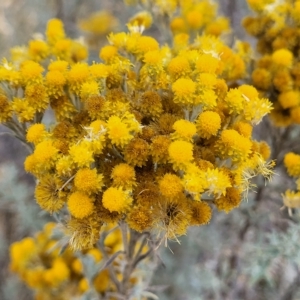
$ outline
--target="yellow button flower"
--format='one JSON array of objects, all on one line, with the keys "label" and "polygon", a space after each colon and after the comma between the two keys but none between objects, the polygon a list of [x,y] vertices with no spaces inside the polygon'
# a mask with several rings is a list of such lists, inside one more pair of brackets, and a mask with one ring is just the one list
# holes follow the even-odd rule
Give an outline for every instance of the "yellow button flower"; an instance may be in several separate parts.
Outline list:
[{"label": "yellow button flower", "polygon": [[201,113],[198,118],[196,122],[197,129],[199,136],[206,139],[211,137],[217,135],[219,128],[220,130],[221,124],[221,119],[218,113],[211,111],[206,111],[202,113]]},{"label": "yellow button flower", "polygon": [[68,204],[68,208],[72,216],[76,218],[81,219],[91,215],[94,209],[94,205],[92,199],[85,194],[81,192],[75,192],[70,195],[70,196],[67,203]]},{"label": "yellow button flower", "polygon": [[278,49],[280,50],[276,50],[272,55],[272,60],[276,66],[281,67],[287,67],[287,68],[291,67],[291,66],[293,62],[293,54],[290,50],[286,49]]},{"label": "yellow button flower", "polygon": [[118,213],[124,212],[129,208],[132,201],[132,199],[129,195],[129,194],[124,191],[121,188],[109,187],[103,194],[102,200],[103,206],[111,212],[120,212]]},{"label": "yellow button flower", "polygon": [[173,128],[175,131],[175,133],[173,133],[173,138],[176,139],[181,139],[187,141],[191,141],[193,137],[196,133],[197,132],[196,125],[193,123],[183,119],[180,119],[173,124]]},{"label": "yellow button flower", "polygon": [[163,176],[163,177],[159,182],[159,188],[162,195],[166,197],[173,198],[174,198],[179,195],[183,192],[183,186],[181,182],[181,179],[177,176],[174,174],[168,173]]},{"label": "yellow button flower", "polygon": [[91,194],[96,192],[100,190],[103,184],[102,181],[102,175],[97,174],[97,170],[95,169],[83,168],[85,169],[80,169],[76,174],[75,178],[74,179],[74,183],[75,187],[79,189],[79,190],[88,194]]},{"label": "yellow button flower", "polygon": [[290,152],[286,154],[284,158],[284,164],[287,169],[288,174],[291,176],[296,177],[300,177],[300,155],[296,154],[292,152]]},{"label": "yellow button flower", "polygon": [[180,78],[174,82],[172,86],[172,91],[173,91],[175,95],[174,102],[177,103],[185,105],[193,104],[194,99],[194,95],[196,91],[196,83],[190,79],[184,78]]},{"label": "yellow button flower", "polygon": [[46,129],[44,124],[36,123],[29,128],[26,135],[26,140],[29,142],[36,144],[40,142],[47,134]]},{"label": "yellow button flower", "polygon": [[116,165],[113,169],[111,175],[112,180],[113,178],[113,183],[118,187],[130,188],[131,187],[136,184],[135,182],[136,180],[135,175],[135,171],[133,167],[125,163],[123,163]]},{"label": "yellow button flower", "polygon": [[175,141],[170,144],[170,145],[168,149],[169,157],[170,161],[173,165],[175,169],[181,169],[193,160],[193,144],[190,143],[185,141]]}]

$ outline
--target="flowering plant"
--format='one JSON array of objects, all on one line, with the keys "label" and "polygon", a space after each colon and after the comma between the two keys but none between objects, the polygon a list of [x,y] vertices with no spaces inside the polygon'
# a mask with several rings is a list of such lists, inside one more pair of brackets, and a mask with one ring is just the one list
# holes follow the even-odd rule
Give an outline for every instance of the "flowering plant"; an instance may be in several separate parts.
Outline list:
[{"label": "flowering plant", "polygon": [[[26,48],[13,48],[11,61],[4,59],[0,67],[0,121],[12,130],[13,134],[27,145],[31,153],[25,160],[25,170],[34,175],[37,180],[35,199],[42,209],[55,216],[63,237],[61,243],[71,251],[98,251],[106,261],[105,265],[113,282],[116,297],[127,300],[132,294],[132,275],[138,263],[155,252],[159,245],[185,234],[189,226],[199,226],[209,223],[214,207],[226,213],[239,206],[252,186],[251,179],[259,174],[270,180],[274,161],[269,161],[270,147],[263,141],[255,141],[252,137],[252,130],[272,108],[272,103],[261,95],[255,87],[244,82],[249,61],[246,44],[239,42],[232,48],[222,42],[221,34],[230,30],[226,18],[216,18],[215,7],[210,1],[170,1],[171,10],[160,1],[144,3],[148,10],[137,14],[128,21],[128,32],[111,33],[108,37],[109,44],[99,50],[100,61],[88,63],[88,50],[84,43],[66,37],[63,24],[59,19],[52,19],[48,23],[44,39],[31,40]],[[101,228],[118,224],[122,238],[123,250],[110,253],[103,246]],[[171,28],[171,43],[162,45],[153,37],[142,34],[152,23],[152,14]],[[12,246],[13,269],[22,274],[25,269],[17,266],[18,247],[24,244]],[[56,279],[55,264],[47,270],[47,280],[54,284]],[[50,111],[53,115],[53,123],[47,127],[44,123],[44,117]],[[114,268],[114,262],[121,256],[125,262],[117,272]],[[147,240],[149,248],[143,252]],[[34,249],[34,240],[29,241]],[[179,13],[175,15],[177,5]]]}]

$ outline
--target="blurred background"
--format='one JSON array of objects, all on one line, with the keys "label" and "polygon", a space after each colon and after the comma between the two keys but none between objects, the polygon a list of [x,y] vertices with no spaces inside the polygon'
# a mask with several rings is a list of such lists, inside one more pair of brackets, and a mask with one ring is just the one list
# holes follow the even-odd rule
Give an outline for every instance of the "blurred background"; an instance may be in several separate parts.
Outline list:
[{"label": "blurred background", "polygon": [[[276,173],[283,176],[274,176],[273,182],[266,187],[263,179],[258,179],[256,193],[249,194],[249,200],[242,203],[241,207],[228,214],[222,213],[215,214],[210,224],[204,227],[191,229],[186,236],[180,239],[181,244],[169,243],[170,249],[162,247],[159,252],[159,263],[153,277],[153,291],[162,299],[186,300],[217,299],[263,299],[300,299],[300,259],[299,242],[300,234],[299,217],[295,214],[290,218],[285,210],[280,210],[282,205],[281,194],[293,184],[286,175],[282,165],[282,153],[273,153],[273,157],[278,157]],[[106,34],[112,31],[124,30],[126,22],[137,10],[125,6],[121,0],[8,0],[0,0],[0,58],[10,56],[9,49],[16,46],[22,46],[35,34],[43,34],[48,20],[55,17],[63,20],[67,34],[71,37],[85,39],[91,46],[90,60],[97,60],[100,46],[106,44]],[[33,199],[35,179],[24,172],[23,163],[28,151],[20,142],[7,134],[7,129],[1,126],[0,143],[0,300],[31,300],[33,296],[17,277],[9,271],[9,244],[42,229],[43,224],[51,218],[41,212]],[[221,0],[219,4],[221,13],[229,18],[233,29],[232,37],[253,42],[246,34],[240,24],[243,17],[249,13],[245,0]],[[269,121],[265,120],[258,127],[255,133],[257,140],[267,140],[274,148],[284,141],[284,132],[271,127]],[[92,14],[100,11],[102,18],[100,23],[88,24]],[[152,28],[146,34],[158,35],[158,28]]]}]

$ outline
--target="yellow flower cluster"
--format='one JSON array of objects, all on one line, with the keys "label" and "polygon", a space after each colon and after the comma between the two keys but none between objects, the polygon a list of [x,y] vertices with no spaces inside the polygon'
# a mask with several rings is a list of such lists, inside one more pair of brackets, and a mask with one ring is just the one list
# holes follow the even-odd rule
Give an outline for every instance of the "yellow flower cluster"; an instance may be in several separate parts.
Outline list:
[{"label": "yellow flower cluster", "polygon": [[248,0],[248,4],[257,14],[253,16],[248,16],[243,20],[243,24],[247,32],[257,38],[257,50],[262,56],[255,61],[255,67],[251,74],[253,85],[263,94],[267,96],[274,105],[274,109],[271,113],[271,117],[276,126],[287,126],[293,124],[300,124],[300,61],[298,57],[300,20],[299,15],[300,1]]},{"label": "yellow flower cluster", "polygon": [[[115,290],[114,284],[110,277],[108,269],[93,272],[93,274],[87,274],[85,268],[84,262],[88,259],[95,266],[100,266],[104,259],[103,253],[97,248],[92,248],[83,252],[79,256],[68,247],[62,252],[60,242],[52,236],[57,229],[55,223],[47,223],[44,227],[43,231],[37,233],[34,238],[28,237],[14,243],[10,246],[11,270],[19,275],[19,276],[35,293],[35,299],[46,300],[54,299],[67,300],[81,297],[84,293],[90,289],[90,285],[93,284],[93,290],[104,297],[106,294]],[[120,230],[116,229],[108,234],[104,241],[104,245],[108,255],[112,255],[122,249],[122,239]],[[119,263],[115,261],[112,266],[116,271],[120,267]],[[130,280],[132,287],[137,279],[133,274]],[[106,226],[102,231],[108,233],[113,227]],[[148,249],[145,245],[143,253]]]},{"label": "yellow flower cluster", "polygon": [[[45,210],[51,213],[67,212],[69,216],[66,222],[71,246],[75,249],[93,248],[99,237],[102,224],[111,224],[121,220],[127,222],[130,228],[139,232],[157,232],[165,238],[175,239],[186,232],[188,226],[207,224],[210,220],[213,206],[228,212],[239,205],[250,185],[249,179],[261,173],[269,179],[268,146],[262,142],[255,142],[251,137],[252,127],[271,111],[272,105],[267,99],[260,97],[257,89],[249,85],[238,86],[231,82],[244,78],[246,67],[243,56],[223,43],[220,38],[208,31],[189,40],[189,33],[180,33],[173,36],[173,47],[166,45],[161,46],[157,40],[136,30],[110,34],[108,38],[110,45],[103,47],[99,52],[100,61],[90,64],[78,60],[86,57],[68,51],[62,46],[70,43],[72,49],[73,41],[65,37],[62,23],[58,20],[50,20],[46,31],[48,52],[53,60],[47,65],[48,60],[41,60],[41,53],[30,60],[5,62],[0,69],[0,80],[5,89],[0,94],[0,119],[14,130],[28,129],[25,139],[35,149],[25,162],[25,169],[38,179],[35,195],[38,204]],[[214,17],[211,1],[200,1],[197,5],[189,1],[181,1],[181,11],[190,29],[197,30],[209,24]],[[49,106],[53,111],[57,122],[47,129],[42,123],[43,111]],[[133,27],[143,23],[144,14],[132,20]],[[19,90],[23,90],[26,98],[12,98]],[[162,1],[155,1],[156,5],[162,5]]]},{"label": "yellow flower cluster", "polygon": [[296,191],[287,190],[283,195],[282,194],[283,198],[284,207],[287,207],[290,215],[292,214],[292,209],[296,208],[300,208],[300,155],[292,152],[290,152],[285,155],[284,160],[284,164],[287,170],[288,175],[296,179],[297,189]]},{"label": "yellow flower cluster", "polygon": [[[202,32],[209,35],[219,36],[230,31],[229,19],[222,17],[217,16],[217,5],[213,1],[205,0],[190,1],[190,0],[144,0],[142,6],[146,7],[148,11],[137,13],[129,22],[128,26],[130,30],[142,31],[150,26],[152,22],[152,17],[149,11],[153,14],[154,18],[159,20],[163,19],[167,20],[169,26],[173,34],[176,35],[179,40],[185,39],[184,36],[188,35],[195,36],[197,33]],[[125,3],[132,6],[137,6],[139,1],[125,1]]]},{"label": "yellow flower cluster", "polygon": [[[252,82],[262,95],[269,97],[274,106],[270,116],[276,126],[284,127],[300,124],[300,65],[299,54],[300,20],[299,16],[300,8],[300,0],[295,1],[253,0],[248,0],[248,4],[255,12],[256,16],[249,16],[244,19],[243,24],[248,33],[257,38],[257,50],[262,56],[255,61],[255,67],[252,73]],[[284,156],[284,164],[287,169],[288,175],[296,179],[299,184],[300,172],[300,155],[290,152]],[[283,196],[284,206],[288,208],[290,215],[293,208],[299,208],[300,204],[299,200],[300,192],[299,186],[296,191],[287,190]]]}]

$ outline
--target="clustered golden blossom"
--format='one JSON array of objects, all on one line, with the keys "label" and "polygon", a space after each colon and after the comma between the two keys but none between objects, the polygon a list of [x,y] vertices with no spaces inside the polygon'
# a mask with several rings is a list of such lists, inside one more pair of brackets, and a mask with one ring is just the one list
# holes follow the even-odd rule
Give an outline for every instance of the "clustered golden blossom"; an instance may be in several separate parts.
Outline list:
[{"label": "clustered golden blossom", "polygon": [[292,191],[288,189],[283,196],[283,201],[284,205],[283,208],[287,206],[290,216],[292,213],[292,209],[299,208],[300,208],[300,155],[292,152],[290,152],[285,155],[284,160],[284,164],[287,170],[288,175],[295,179],[296,181],[297,189],[296,191]]},{"label": "clustered golden blossom", "polygon": [[257,50],[262,56],[255,61],[255,67],[251,75],[253,85],[263,94],[273,102],[274,108],[270,115],[276,126],[287,126],[293,124],[300,124],[300,96],[299,92],[300,86],[300,62],[298,57],[300,20],[299,16],[300,8],[300,1],[289,1],[262,0],[258,1],[248,0],[248,4],[255,12],[255,16],[248,16],[243,20],[243,24],[247,32],[258,39],[257,46]]},{"label": "clustered golden blossom", "polygon": [[[65,227],[73,249],[92,249],[99,238],[101,225],[124,221],[134,231],[157,233],[160,238],[173,239],[186,233],[188,226],[204,225],[210,221],[213,207],[226,212],[238,207],[249,188],[251,179],[259,173],[269,179],[272,172],[269,168],[273,163],[267,163],[271,151],[266,143],[254,141],[251,136],[252,129],[272,109],[272,105],[267,99],[260,96],[256,88],[246,84],[238,86],[235,82],[246,75],[246,64],[242,55],[224,44],[215,32],[207,30],[190,40],[189,34],[180,31],[173,36],[173,47],[161,44],[154,38],[143,34],[136,27],[143,23],[136,15],[128,32],[113,33],[108,36],[109,45],[102,47],[99,52],[100,61],[89,64],[83,60],[88,56],[84,46],[66,37],[61,21],[54,19],[49,21],[46,31],[46,40],[40,42],[43,47],[37,47],[34,56],[30,46],[18,57],[13,56],[11,61],[4,61],[0,69],[0,80],[2,84],[0,120],[23,138],[26,130],[26,141],[31,144],[34,151],[25,161],[25,169],[37,178],[35,197],[41,208],[51,213],[68,215]],[[195,23],[202,11],[209,12],[210,1],[199,1],[199,5],[181,1],[182,17],[193,30],[208,24],[213,17],[206,16],[199,25]],[[56,122],[47,128],[42,122],[43,113],[48,108],[52,108]]]},{"label": "clustered golden blossom", "polygon": [[[87,290],[92,290],[104,297],[110,292],[116,291],[116,287],[110,277],[108,269],[101,268],[104,259],[103,254],[97,247],[84,251],[79,256],[68,246],[61,254],[61,246],[58,239],[54,237],[56,228],[56,223],[47,223],[44,227],[43,231],[39,232],[33,237],[28,237],[14,243],[10,246],[11,270],[19,275],[19,276],[35,293],[35,299],[44,300],[50,300],[54,299],[63,300],[75,299],[77,297],[81,297]],[[107,254],[112,255],[116,253],[122,249],[122,237],[119,228],[112,231],[112,226],[106,226],[101,232],[108,234],[104,240],[104,244]],[[120,267],[121,256],[119,261],[114,261],[112,266],[116,271],[117,276],[120,276],[117,271]],[[139,280],[134,273],[129,281],[133,287]],[[87,270],[89,264],[95,266],[93,271]],[[143,246],[142,253],[147,252],[147,246]]]},{"label": "clustered golden blossom", "polygon": [[[255,62],[255,67],[252,73],[252,82],[262,95],[268,97],[273,104],[274,108],[271,113],[270,116],[275,125],[281,127],[286,127],[300,124],[300,62],[299,57],[300,1],[292,1],[288,0],[284,1],[265,0],[258,1],[248,0],[249,7],[254,10],[256,16],[249,16],[244,19],[243,24],[247,32],[257,38],[257,51],[262,55]],[[284,207],[288,208],[290,215],[293,208],[300,208],[299,177],[300,179],[300,155],[290,152],[285,155],[284,162],[288,175],[296,179],[297,185],[297,191],[287,190],[283,196]]]},{"label": "clustered golden blossom", "polygon": [[[249,178],[261,173],[265,175],[269,152],[265,143],[253,141],[251,137],[252,128],[271,110],[271,104],[267,99],[261,98],[254,87],[247,85],[233,88],[227,85],[227,81],[238,79],[244,75],[245,65],[242,59],[219,39],[210,35],[197,36],[193,42],[173,48],[162,46],[153,38],[134,31],[109,35],[110,45],[102,47],[99,54],[102,61],[91,64],[76,61],[77,52],[63,56],[57,56],[56,44],[65,41],[73,42],[65,37],[62,24],[58,19],[48,22],[46,47],[51,58],[47,73],[39,62],[42,55],[34,55],[29,61],[26,52],[22,60],[5,62],[0,69],[0,78],[5,87],[2,91],[3,106],[0,115],[5,125],[28,127],[25,140],[33,144],[34,152],[25,160],[25,169],[38,179],[35,196],[41,208],[51,213],[67,209],[71,218],[66,223],[74,249],[92,248],[99,237],[101,224],[125,220],[132,229],[142,232],[147,230],[160,232],[167,238],[173,239],[185,233],[188,225],[200,225],[208,223],[211,217],[211,204],[227,212],[238,206],[249,186]],[[41,122],[40,116],[49,105],[53,109],[56,119],[56,124],[47,129]]]},{"label": "clustered golden blossom", "polygon": [[99,44],[105,39],[107,34],[108,34],[116,29],[119,23],[118,19],[112,15],[109,11],[105,10],[100,10],[93,13],[86,18],[79,20],[78,25],[81,30],[85,33],[85,40],[90,48],[93,49],[99,48]]},{"label": "clustered golden blossom", "polygon": [[217,4],[212,1],[206,0],[200,0],[196,1],[190,0],[146,0],[140,1],[136,0],[125,0],[126,3],[132,6],[140,5],[147,10],[138,13],[130,19],[128,24],[129,28],[138,31],[142,31],[150,26],[152,22],[152,17],[149,11],[151,11],[155,18],[159,19],[164,22],[165,21],[173,34],[177,36],[173,40],[179,42],[185,42],[189,40],[189,35],[194,36],[201,31],[202,32],[209,35],[219,36],[228,33],[230,30],[229,20],[227,18],[217,15]]}]

